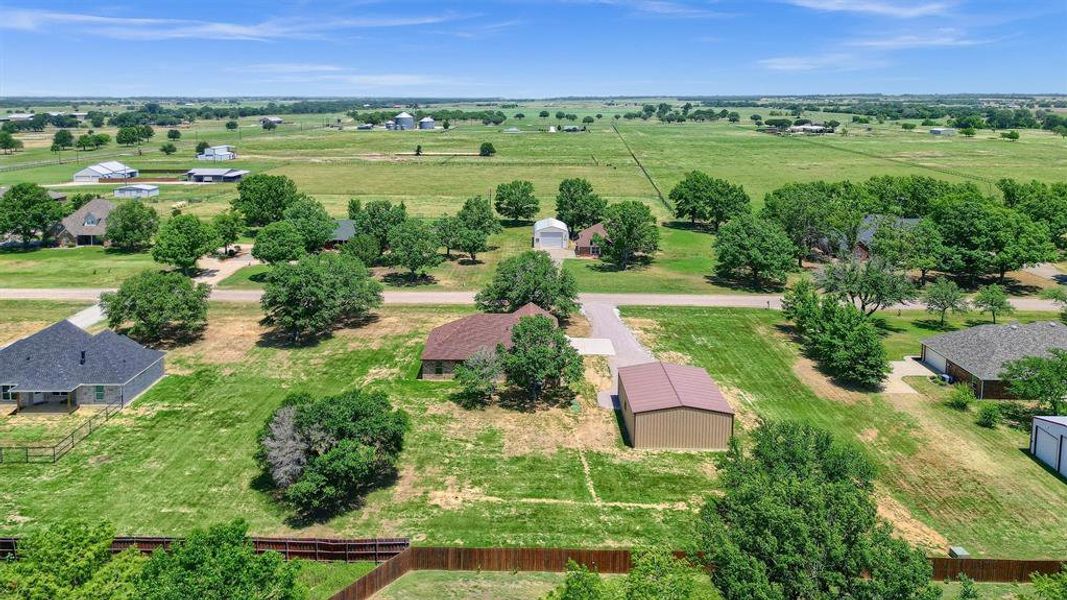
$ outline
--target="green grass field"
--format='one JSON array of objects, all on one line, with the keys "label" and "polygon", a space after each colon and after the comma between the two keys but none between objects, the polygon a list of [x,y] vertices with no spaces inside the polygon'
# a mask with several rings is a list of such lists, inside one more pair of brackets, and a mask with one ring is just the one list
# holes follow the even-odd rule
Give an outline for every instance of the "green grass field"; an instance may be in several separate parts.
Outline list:
[{"label": "green grass field", "polygon": [[1067,555],[1067,542],[1060,533],[1067,524],[1067,517],[1055,507],[1067,505],[1067,487],[1027,455],[1028,433],[1004,426],[992,431],[975,426],[975,413],[959,413],[939,403],[948,390],[919,380],[914,383],[922,393],[913,395],[868,394],[839,388],[799,362],[797,346],[787,338],[779,312],[749,309],[634,308],[623,308],[623,316],[646,335],[646,340],[660,356],[684,360],[705,368],[736,401],[742,421],[753,422],[757,417],[800,420],[822,426],[844,439],[851,440],[879,466],[880,505],[912,541],[942,548],[947,544],[962,545],[977,556],[1052,558]]},{"label": "green grass field", "polygon": [[106,250],[101,247],[80,247],[27,250],[9,250],[0,252],[0,288],[116,287],[127,277],[144,270],[158,267],[148,253],[125,253]]},{"label": "green grass field", "polygon": [[[213,304],[204,340],[168,353],[168,377],[54,465],[9,466],[0,470],[1,530],[9,532],[90,512],[113,522],[120,533],[177,534],[206,523],[243,517],[257,534],[359,536],[400,535],[431,544],[583,546],[624,546],[657,541],[679,543],[687,536],[689,518],[703,495],[714,488],[711,453],[634,453],[622,447],[614,416],[592,407],[593,398],[582,398],[580,411],[558,408],[529,413],[496,408],[483,411],[465,411],[449,400],[453,384],[417,380],[418,358],[426,331],[471,309],[410,307],[383,309],[377,321],[361,329],[343,331],[314,347],[285,349],[263,342],[257,305]],[[254,460],[256,434],[288,391],[305,390],[322,395],[365,384],[384,390],[412,415],[414,426],[401,460],[399,481],[393,486],[370,494],[364,506],[323,523],[296,527],[257,482],[261,473]]]},{"label": "green grass field", "polygon": [[319,562],[300,560],[299,580],[309,591],[308,600],[327,600],[335,594],[376,567],[377,563],[369,562],[341,563],[337,562]]}]

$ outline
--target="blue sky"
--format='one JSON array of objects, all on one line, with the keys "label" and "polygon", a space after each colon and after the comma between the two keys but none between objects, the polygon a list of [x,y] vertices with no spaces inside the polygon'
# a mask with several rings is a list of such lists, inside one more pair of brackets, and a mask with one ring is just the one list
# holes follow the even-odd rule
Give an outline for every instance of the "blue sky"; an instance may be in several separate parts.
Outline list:
[{"label": "blue sky", "polygon": [[509,0],[457,2],[315,1],[231,2],[220,0],[116,2],[4,0],[0,4],[0,95],[217,95],[545,97],[571,95],[679,95],[848,93],[1067,92],[1067,0]]}]

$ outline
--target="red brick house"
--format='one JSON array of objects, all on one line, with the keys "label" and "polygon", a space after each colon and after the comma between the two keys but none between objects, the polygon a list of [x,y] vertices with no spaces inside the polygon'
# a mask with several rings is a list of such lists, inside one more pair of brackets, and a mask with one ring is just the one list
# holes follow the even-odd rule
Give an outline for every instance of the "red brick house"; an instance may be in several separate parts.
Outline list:
[{"label": "red brick house", "polygon": [[549,318],[558,325],[557,319],[549,313],[535,304],[529,303],[512,313],[481,313],[468,316],[435,328],[429,334],[421,358],[420,377],[424,379],[442,380],[453,378],[455,366],[463,363],[482,348],[495,349],[499,344],[507,348],[511,346],[511,331],[521,318],[527,316],[542,315]]}]

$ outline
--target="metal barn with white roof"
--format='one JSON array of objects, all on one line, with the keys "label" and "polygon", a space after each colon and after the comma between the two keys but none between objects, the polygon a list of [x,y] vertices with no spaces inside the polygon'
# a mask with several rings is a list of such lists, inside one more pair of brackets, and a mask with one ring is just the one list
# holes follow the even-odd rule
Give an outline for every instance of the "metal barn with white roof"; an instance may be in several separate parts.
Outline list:
[{"label": "metal barn with white roof", "polygon": [[122,163],[117,161],[107,161],[84,168],[73,175],[73,181],[78,182],[87,182],[94,183],[100,180],[113,179],[127,179],[137,177],[139,173],[137,169],[133,169]]},{"label": "metal barn with white roof", "polygon": [[568,247],[569,237],[569,230],[567,225],[560,220],[549,217],[540,220],[535,223],[533,227],[533,247],[537,249],[564,249]]}]

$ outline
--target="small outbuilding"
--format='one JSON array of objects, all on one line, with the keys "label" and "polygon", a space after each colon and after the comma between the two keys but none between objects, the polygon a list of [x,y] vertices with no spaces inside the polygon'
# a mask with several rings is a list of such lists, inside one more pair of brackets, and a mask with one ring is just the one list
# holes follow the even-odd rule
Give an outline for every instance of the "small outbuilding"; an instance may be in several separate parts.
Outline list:
[{"label": "small outbuilding", "polygon": [[569,230],[567,225],[558,219],[550,218],[545,218],[536,222],[533,227],[533,247],[536,249],[563,249],[567,248],[569,240]]},{"label": "small outbuilding", "polygon": [[931,135],[938,136],[954,136],[956,133],[956,129],[952,128],[944,127],[936,127],[930,129],[929,132]]},{"label": "small outbuilding", "polygon": [[327,248],[333,248],[348,242],[356,235],[355,221],[351,219],[338,219],[334,230],[329,241],[325,244]]},{"label": "small outbuilding", "polygon": [[640,449],[654,449],[661,448],[722,450],[727,448],[733,435],[734,411],[716,384],[704,370],[697,367],[657,362],[618,368],[618,396],[629,442],[632,447]]},{"label": "small outbuilding", "polygon": [[415,120],[413,116],[406,112],[402,112],[394,117],[393,121],[394,123],[394,128],[400,130],[411,130],[415,128]]},{"label": "small outbuilding", "polygon": [[203,152],[197,155],[197,159],[203,161],[224,161],[236,159],[237,155],[235,151],[235,147],[228,145],[221,145],[205,148]]},{"label": "small outbuilding", "polygon": [[134,169],[118,161],[107,161],[84,168],[73,175],[73,182],[97,183],[99,180],[126,179],[136,178],[139,173],[137,169]]},{"label": "small outbuilding", "polygon": [[265,116],[260,119],[260,124],[263,125],[270,123],[276,126],[284,123],[284,121],[281,117],[273,116]]},{"label": "small outbuilding", "polygon": [[106,199],[96,198],[91,200],[63,219],[53,230],[52,234],[58,244],[64,246],[104,245],[108,217],[115,205]]},{"label": "small outbuilding", "polygon": [[227,183],[238,182],[242,180],[244,176],[248,175],[250,171],[241,169],[223,168],[194,168],[186,172],[185,179],[189,181],[204,183],[226,182]]},{"label": "small outbuilding", "polygon": [[114,196],[118,198],[141,198],[159,196],[159,188],[157,185],[141,184],[131,184],[118,187],[114,190]]},{"label": "small outbuilding", "polygon": [[597,223],[579,232],[575,241],[575,252],[576,256],[585,256],[598,257],[601,253],[601,249],[599,245],[595,243],[594,237],[598,236],[602,239],[607,239],[607,235],[603,223]]},{"label": "small outbuilding", "polygon": [[1035,458],[1049,467],[1061,476],[1067,478],[1067,416],[1034,416],[1032,422],[1032,426],[1030,442],[1030,452]]},{"label": "small outbuilding", "polygon": [[1031,356],[1048,357],[1052,349],[1067,350],[1067,325],[1054,321],[1042,321],[1028,324],[980,325],[922,340],[921,360],[936,372],[948,375],[952,380],[970,385],[979,399],[1010,399],[1009,382],[1001,380],[1000,375],[1007,363]]},{"label": "small outbuilding", "polygon": [[421,119],[418,123],[418,128],[421,130],[433,130],[435,127],[435,121],[432,116],[428,116]]}]

